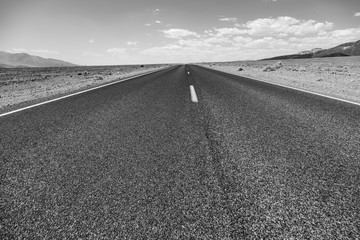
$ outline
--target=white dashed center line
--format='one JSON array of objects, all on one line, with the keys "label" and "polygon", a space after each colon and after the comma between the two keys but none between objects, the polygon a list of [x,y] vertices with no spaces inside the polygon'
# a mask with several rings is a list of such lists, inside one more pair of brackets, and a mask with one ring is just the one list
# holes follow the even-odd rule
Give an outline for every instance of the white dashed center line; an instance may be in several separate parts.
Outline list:
[{"label": "white dashed center line", "polygon": [[198,101],[197,95],[196,94],[195,89],[193,85],[190,85],[191,100],[192,102],[197,103]]},{"label": "white dashed center line", "polygon": [[190,75],[190,72],[187,72],[188,75]]}]

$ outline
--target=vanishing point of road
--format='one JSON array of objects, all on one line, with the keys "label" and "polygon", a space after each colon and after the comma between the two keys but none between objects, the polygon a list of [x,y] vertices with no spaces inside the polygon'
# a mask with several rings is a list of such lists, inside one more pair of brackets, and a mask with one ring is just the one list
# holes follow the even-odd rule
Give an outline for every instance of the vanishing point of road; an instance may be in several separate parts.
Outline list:
[{"label": "vanishing point of road", "polygon": [[193,65],[171,67],[164,70],[0,117],[1,200],[0,225],[1,239],[360,239],[360,106],[291,89],[236,76]]}]

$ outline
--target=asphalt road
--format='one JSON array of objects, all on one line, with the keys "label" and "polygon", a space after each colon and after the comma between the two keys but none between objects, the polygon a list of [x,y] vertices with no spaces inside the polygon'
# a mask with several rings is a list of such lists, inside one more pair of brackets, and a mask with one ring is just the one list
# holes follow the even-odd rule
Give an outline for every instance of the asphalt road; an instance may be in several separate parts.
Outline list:
[{"label": "asphalt road", "polygon": [[[355,239],[360,237],[360,106],[353,105],[196,66],[180,66],[71,97],[6,116],[0,117],[1,201],[1,239],[238,239]],[[198,103],[191,102],[189,85],[193,85],[197,95]]]}]

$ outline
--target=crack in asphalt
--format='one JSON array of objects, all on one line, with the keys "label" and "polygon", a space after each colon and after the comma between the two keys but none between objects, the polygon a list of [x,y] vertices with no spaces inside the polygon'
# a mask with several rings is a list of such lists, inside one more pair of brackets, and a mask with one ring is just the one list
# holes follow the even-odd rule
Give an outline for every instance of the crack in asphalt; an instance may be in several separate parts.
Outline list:
[{"label": "crack in asphalt", "polygon": [[[248,235],[245,228],[244,219],[239,220],[239,215],[235,216],[233,207],[231,205],[230,195],[234,188],[231,186],[234,184],[230,177],[226,174],[222,165],[222,159],[229,159],[229,152],[226,147],[222,145],[223,139],[222,134],[216,131],[212,125],[215,118],[211,114],[211,108],[203,101],[199,101],[198,114],[201,118],[199,121],[202,127],[203,131],[207,144],[209,148],[212,167],[214,171],[215,175],[221,191],[220,195],[222,208],[224,209],[225,213],[224,213],[229,219],[229,224],[226,228],[229,236],[232,239],[243,239],[249,236]],[[197,93],[199,100],[203,98],[202,92],[198,82],[195,78],[196,78],[196,73],[193,73],[190,77],[189,81],[197,87]],[[240,223],[241,227],[234,227],[235,223]]]}]

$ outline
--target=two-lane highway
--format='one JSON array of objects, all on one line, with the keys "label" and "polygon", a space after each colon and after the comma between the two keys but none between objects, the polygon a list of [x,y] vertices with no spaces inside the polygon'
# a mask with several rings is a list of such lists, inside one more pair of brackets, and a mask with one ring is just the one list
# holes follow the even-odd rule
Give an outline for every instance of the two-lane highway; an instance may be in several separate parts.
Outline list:
[{"label": "two-lane highway", "polygon": [[45,239],[72,238],[97,239],[246,239],[269,238],[291,239],[312,238],[320,239],[341,238],[355,239],[360,237],[360,106],[353,105],[192,65],[176,67],[39,106],[12,114],[0,117],[1,199],[1,238]]}]

